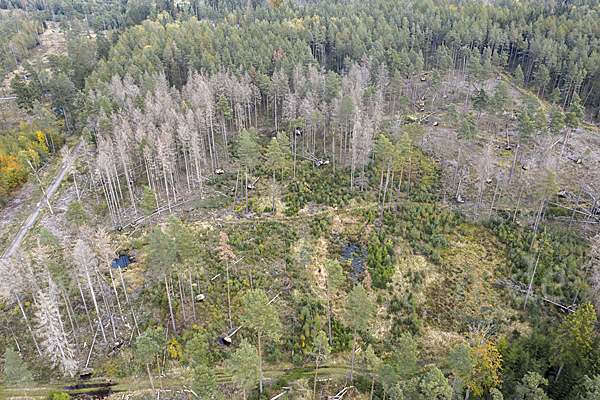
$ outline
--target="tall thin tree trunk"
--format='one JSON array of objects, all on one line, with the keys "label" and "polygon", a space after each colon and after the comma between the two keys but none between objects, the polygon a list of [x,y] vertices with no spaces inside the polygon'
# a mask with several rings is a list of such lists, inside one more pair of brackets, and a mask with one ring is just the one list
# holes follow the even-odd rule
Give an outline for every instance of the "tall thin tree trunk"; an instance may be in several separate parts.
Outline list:
[{"label": "tall thin tree trunk", "polygon": [[174,331],[176,330],[173,312],[172,307],[171,299],[170,296],[169,287],[166,274],[165,273],[164,278],[165,284],[167,293],[169,306],[172,324],[173,330]]},{"label": "tall thin tree trunk", "polygon": [[67,312],[70,322],[72,328],[73,336],[76,342],[76,346],[79,353],[81,351],[79,345],[77,337],[77,334],[69,308],[69,306],[66,300],[65,293],[63,289],[61,289],[61,291]]},{"label": "tall thin tree trunk", "polygon": [[571,227],[571,225],[575,215],[581,195],[583,188],[581,188],[575,205],[573,209],[573,212],[571,216],[568,228],[570,229]]},{"label": "tall thin tree trunk", "polygon": [[[313,389],[313,400],[316,400],[316,389],[318,372],[319,362],[319,354],[318,354],[317,354],[315,362],[316,366],[315,373]],[[320,353],[321,349],[320,347],[319,349],[319,353]]]},{"label": "tall thin tree trunk", "polygon": [[226,271],[227,289],[228,309],[229,321],[230,329],[232,329],[231,307],[230,298],[230,293],[229,276],[229,272],[228,261],[226,261]]},{"label": "tall thin tree trunk", "polygon": [[154,386],[152,377],[150,371],[149,365],[150,364],[146,363],[148,376],[149,376],[150,381],[153,393],[153,394],[156,398],[156,391]]},{"label": "tall thin tree trunk", "polygon": [[272,213],[274,217],[275,215],[275,168],[273,168],[273,198]]},{"label": "tall thin tree trunk", "polygon": [[87,266],[88,265],[84,266],[84,267],[89,287],[97,316],[100,323],[101,331],[103,335],[104,341],[107,344],[107,340],[103,325],[101,321],[101,318],[98,306],[90,275]]},{"label": "tall thin tree trunk", "polygon": [[356,334],[356,328],[354,331],[352,348],[351,361],[351,367],[350,380],[352,383],[353,379],[353,371],[355,354],[355,350]]},{"label": "tall thin tree trunk", "polygon": [[191,271],[189,264],[188,265],[188,270],[190,289],[190,293],[192,305],[192,308],[194,319],[196,322],[197,320],[195,309],[195,299],[192,282]]},{"label": "tall thin tree trunk", "polygon": [[32,337],[37,350],[41,357],[42,353],[39,347],[36,339],[31,328],[29,321],[25,313],[19,298],[13,291],[13,294],[16,298],[20,309],[23,316],[26,322],[28,329],[29,330]]},{"label": "tall thin tree trunk", "polygon": [[261,335],[259,330],[258,335],[258,345],[259,365],[259,393],[262,394],[263,390],[263,380],[262,365],[262,361],[261,340]]},{"label": "tall thin tree trunk", "polygon": [[330,299],[329,286],[328,282],[326,282],[327,292],[327,311],[328,325],[329,343],[331,347],[332,345],[332,340],[331,327],[330,308]]},{"label": "tall thin tree trunk", "polygon": [[142,334],[141,333],[139,329],[133,306],[129,299],[128,294],[126,288],[121,270],[121,268],[118,268],[120,277],[127,302],[130,306],[134,323],[138,332],[138,335]]},{"label": "tall thin tree trunk", "polygon": [[528,298],[531,291],[531,289],[534,278],[539,260],[541,253],[540,251],[538,254],[538,255],[531,278],[530,282],[526,296],[525,302],[524,303],[523,310],[525,310]]}]

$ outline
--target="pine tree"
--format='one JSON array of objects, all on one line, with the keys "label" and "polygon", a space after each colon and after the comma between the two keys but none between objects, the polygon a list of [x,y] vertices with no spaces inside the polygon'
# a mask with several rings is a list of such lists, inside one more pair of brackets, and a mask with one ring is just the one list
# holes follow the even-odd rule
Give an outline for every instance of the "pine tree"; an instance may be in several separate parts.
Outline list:
[{"label": "pine tree", "polygon": [[556,334],[554,350],[554,354],[551,361],[553,365],[560,366],[555,380],[558,380],[561,370],[565,363],[577,363],[583,361],[585,357],[590,350],[595,336],[594,329],[597,320],[594,308],[588,301],[580,305],[579,309],[575,313],[569,314],[561,324]]},{"label": "pine tree", "polygon": [[202,399],[212,399],[215,391],[216,383],[216,377],[212,370],[207,365],[201,364],[194,367],[194,373],[193,388],[196,394]]},{"label": "pine tree", "polygon": [[316,387],[317,383],[318,371],[319,366],[328,362],[330,357],[331,349],[328,342],[327,334],[320,330],[313,343],[313,349],[308,353],[314,359],[315,365],[315,371],[313,391],[313,400],[317,399],[316,398]]},{"label": "pine tree", "polygon": [[245,186],[246,200],[246,212],[248,212],[248,169],[252,170],[253,166],[257,163],[260,155],[259,148],[255,138],[256,131],[252,128],[249,130],[244,129],[238,137],[235,146],[235,154],[239,162],[245,169],[246,182]]},{"label": "pine tree", "polygon": [[160,227],[156,227],[149,236],[149,243],[148,248],[149,258],[152,264],[153,269],[158,273],[160,277],[164,278],[165,286],[167,294],[173,330],[176,330],[171,299],[167,277],[171,272],[173,267],[177,260],[177,249],[175,244],[168,235],[161,230]]},{"label": "pine tree", "polygon": [[457,138],[460,140],[471,140],[471,149],[472,149],[474,141],[477,136],[477,127],[475,118],[470,114],[465,117],[458,132]]},{"label": "pine tree", "polygon": [[550,108],[549,115],[550,119],[549,120],[548,127],[552,135],[559,135],[564,128],[564,120],[565,116],[560,107],[554,105]]},{"label": "pine tree", "polygon": [[365,352],[365,357],[370,368],[371,368],[372,382],[371,390],[370,395],[370,400],[373,400],[373,395],[375,383],[375,379],[378,371],[382,362],[382,361],[375,353],[373,348],[370,344]]},{"label": "pine tree", "polygon": [[246,392],[254,388],[256,384],[256,380],[260,378],[260,369],[259,371],[260,361],[257,350],[243,339],[240,346],[235,352],[231,353],[229,357],[226,361],[226,370],[232,377],[233,382],[237,387],[241,387],[243,390],[243,398],[246,400]]},{"label": "pine tree", "polygon": [[150,328],[148,328],[143,333],[136,338],[136,343],[135,356],[136,360],[145,365],[147,369],[148,376],[153,390],[154,396],[156,396],[156,391],[154,387],[152,376],[150,369],[150,364],[152,364],[157,355],[160,350],[160,340],[162,333],[158,333]]},{"label": "pine tree", "polygon": [[227,137],[226,120],[231,119],[233,110],[230,107],[227,98],[222,93],[216,106],[216,107],[219,112],[221,116],[221,120],[223,136],[226,158],[229,163],[229,153],[227,141]]},{"label": "pine tree", "polygon": [[274,306],[270,304],[265,292],[261,289],[255,289],[246,293],[243,298],[244,310],[242,321],[248,328],[252,329],[257,333],[258,337],[259,375],[259,388],[261,394],[263,390],[262,375],[262,357],[261,336],[267,336],[277,341],[280,335],[281,325],[278,319],[277,312]]},{"label": "pine tree", "polygon": [[451,123],[457,123],[459,120],[459,114],[456,105],[457,104],[451,103],[448,106],[447,115]]},{"label": "pine tree", "polygon": [[285,161],[284,154],[280,146],[277,138],[272,138],[267,149],[267,155],[269,166],[271,167],[273,174],[273,200],[272,211],[273,217],[275,214],[275,173],[279,168],[283,168]]},{"label": "pine tree", "polygon": [[423,377],[419,383],[419,387],[420,391],[419,400],[428,400],[432,399],[441,400],[450,400],[452,397],[452,390],[447,380],[442,373],[436,366]]},{"label": "pine tree", "polygon": [[550,76],[548,70],[544,64],[541,64],[538,70],[534,75],[534,84],[537,89],[537,95],[539,96],[540,89],[544,89],[542,93],[542,97],[543,97],[545,90],[545,89],[548,84],[550,80]]},{"label": "pine tree", "polygon": [[349,294],[346,306],[347,311],[346,318],[348,324],[353,331],[353,341],[351,357],[351,367],[350,380],[353,381],[354,363],[355,348],[356,342],[357,331],[367,331],[369,320],[373,317],[374,309],[372,303],[368,297],[362,284],[357,284]]}]

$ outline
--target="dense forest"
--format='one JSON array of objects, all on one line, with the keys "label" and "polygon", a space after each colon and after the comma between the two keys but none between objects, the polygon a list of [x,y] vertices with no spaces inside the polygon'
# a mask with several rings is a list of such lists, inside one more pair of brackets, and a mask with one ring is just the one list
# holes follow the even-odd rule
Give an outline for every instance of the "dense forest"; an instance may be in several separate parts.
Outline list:
[{"label": "dense forest", "polygon": [[600,337],[597,332],[597,293],[600,288],[600,134],[600,5],[597,1],[547,2],[420,1],[381,0],[367,2],[145,1],[0,0],[0,68],[3,86],[0,101],[0,283],[0,354],[2,358],[0,397],[6,398],[251,399],[600,399]]}]

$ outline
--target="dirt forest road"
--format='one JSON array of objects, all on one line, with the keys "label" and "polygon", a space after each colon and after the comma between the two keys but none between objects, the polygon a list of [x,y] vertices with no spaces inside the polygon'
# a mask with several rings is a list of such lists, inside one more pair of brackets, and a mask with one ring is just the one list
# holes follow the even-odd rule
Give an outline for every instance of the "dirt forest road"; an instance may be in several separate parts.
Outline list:
[{"label": "dirt forest road", "polygon": [[[0,258],[0,261],[5,260],[5,261],[9,260],[20,246],[26,235],[35,223],[41,212],[47,204],[44,196],[42,196],[35,206],[31,213],[23,223],[19,230],[10,243]],[[77,157],[82,145],[81,140],[75,147],[67,159],[63,164],[55,176],[46,190],[46,195],[50,199],[56,190]]]}]

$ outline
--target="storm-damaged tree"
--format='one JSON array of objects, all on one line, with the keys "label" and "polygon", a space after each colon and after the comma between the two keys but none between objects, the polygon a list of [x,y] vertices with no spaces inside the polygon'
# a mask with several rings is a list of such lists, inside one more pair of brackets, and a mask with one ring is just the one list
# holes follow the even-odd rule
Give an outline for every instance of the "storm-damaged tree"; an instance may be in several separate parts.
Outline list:
[{"label": "storm-damaged tree", "polygon": [[40,274],[45,277],[47,281],[47,286],[39,289],[34,297],[36,306],[36,310],[35,314],[37,323],[36,332],[42,338],[41,345],[44,350],[45,355],[51,360],[53,366],[60,365],[62,372],[73,377],[77,367],[77,362],[70,342],[65,331],[60,310],[57,299],[57,290],[56,285],[49,271],[47,269]]},{"label": "storm-damaged tree", "polygon": [[77,239],[73,252],[73,259],[78,275],[85,277],[91,294],[99,324],[105,343],[107,343],[106,335],[104,329],[103,323],[101,321],[101,317],[94,288],[94,284],[92,282],[92,276],[96,276],[97,264],[94,253],[88,244],[82,239]]},{"label": "storm-damaged tree", "polygon": [[[112,246],[110,237],[103,227],[96,231],[94,238],[94,245],[98,257],[101,262],[107,269],[109,273],[112,285],[122,321],[125,322],[122,309],[112,271],[112,258],[116,255]],[[127,302],[130,306],[133,320],[139,335],[141,333],[139,329],[137,319],[132,305],[129,299],[120,266],[118,269],[121,281]]]}]

